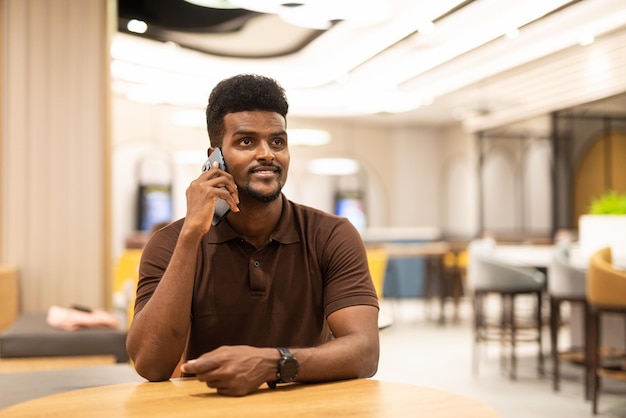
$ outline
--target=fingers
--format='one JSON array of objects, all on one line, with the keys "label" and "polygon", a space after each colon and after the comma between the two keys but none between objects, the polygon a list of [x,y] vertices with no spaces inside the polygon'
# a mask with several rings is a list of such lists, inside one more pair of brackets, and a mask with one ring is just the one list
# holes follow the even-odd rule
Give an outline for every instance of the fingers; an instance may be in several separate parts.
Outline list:
[{"label": "fingers", "polygon": [[221,365],[215,361],[208,358],[209,356],[206,355],[197,359],[189,360],[181,365],[181,370],[183,373],[199,375],[216,370]]},{"label": "fingers", "polygon": [[197,374],[196,360],[195,359],[187,361],[180,366],[180,369],[182,373],[191,374]]},{"label": "fingers", "polygon": [[229,205],[233,211],[239,211],[237,205],[239,204],[238,189],[231,174],[218,168],[218,164],[216,161],[210,170],[206,171],[200,178],[202,180],[211,182],[211,186],[223,190],[218,192],[219,197],[225,200]]},{"label": "fingers", "polygon": [[256,382],[247,381],[243,378],[238,378],[226,369],[228,368],[220,367],[205,369],[208,363],[202,363],[191,360],[181,366],[181,370],[185,373],[194,374],[197,380],[205,383],[207,387],[215,389],[220,395],[231,396],[244,396],[257,390],[260,384]]},{"label": "fingers", "polygon": [[226,394],[234,394],[231,387],[233,378],[226,371],[220,371],[220,365],[208,356],[204,356],[197,359],[191,360],[181,365],[181,370],[183,373],[196,375],[195,376],[197,380],[205,383],[209,387],[217,389],[219,393]]}]

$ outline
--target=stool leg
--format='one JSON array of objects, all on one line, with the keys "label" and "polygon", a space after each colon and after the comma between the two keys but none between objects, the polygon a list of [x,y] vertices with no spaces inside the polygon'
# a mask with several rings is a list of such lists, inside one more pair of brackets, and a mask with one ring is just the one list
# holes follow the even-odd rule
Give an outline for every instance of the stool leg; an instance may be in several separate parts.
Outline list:
[{"label": "stool leg", "polygon": [[553,297],[550,297],[550,329],[551,349],[551,353],[553,364],[553,391],[559,391],[560,372],[559,367],[560,367],[558,349],[558,336],[560,317],[560,301]]},{"label": "stool leg", "polygon": [[509,295],[509,311],[510,331],[511,347],[510,374],[510,378],[514,381],[516,378],[516,369],[517,365],[516,352],[516,341],[517,335],[515,316],[515,295]]},{"label": "stool leg", "polygon": [[445,304],[447,296],[448,290],[447,282],[446,277],[443,270],[443,261],[441,257],[431,257],[430,261],[433,268],[437,277],[439,285],[439,306],[440,304],[439,313],[439,324],[445,324]]},{"label": "stool leg", "polygon": [[501,294],[500,296],[501,304],[499,337],[500,339],[500,365],[501,371],[505,369],[506,363],[505,350],[507,346],[507,339],[510,338],[509,332],[508,311],[509,302],[506,294]]},{"label": "stool leg", "polygon": [[582,301],[583,315],[583,327],[584,337],[583,348],[582,346],[583,352],[584,380],[584,392],[585,400],[590,400],[590,391],[589,370],[590,354],[589,347],[590,345],[589,340],[590,336],[589,323],[589,309],[586,300]]},{"label": "stool leg", "polygon": [[538,353],[538,372],[541,377],[545,375],[544,368],[543,338],[543,326],[542,303],[543,294],[539,290],[536,295],[537,295],[537,315],[536,322],[537,320]]},{"label": "stool leg", "polygon": [[479,346],[482,340],[481,331],[483,320],[482,294],[478,292],[474,292],[473,299],[474,323],[474,340],[472,358],[472,371],[473,375],[478,375],[478,369],[479,355],[478,351],[480,347]]},{"label": "stool leg", "polygon": [[589,357],[587,377],[589,381],[591,395],[592,411],[593,416],[597,414],[598,383],[597,369],[599,361],[599,356],[598,351],[600,338],[599,325],[599,313],[594,309],[590,307],[589,322],[589,336],[588,340],[589,350],[588,349]]}]

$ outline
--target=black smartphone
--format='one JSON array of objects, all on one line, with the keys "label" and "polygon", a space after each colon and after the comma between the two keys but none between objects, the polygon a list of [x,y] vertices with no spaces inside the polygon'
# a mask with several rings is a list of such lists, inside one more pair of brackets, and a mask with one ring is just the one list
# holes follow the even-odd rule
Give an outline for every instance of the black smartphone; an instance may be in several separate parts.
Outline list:
[{"label": "black smartphone", "polygon": [[[216,161],[217,161],[220,169],[226,171],[226,168],[222,153],[220,148],[216,148],[211,154],[207,161],[203,164],[202,168],[202,172],[205,172],[211,169]],[[229,212],[230,208],[226,201],[222,199],[218,199],[216,202],[214,216],[213,215],[212,225],[218,225],[225,217]]]}]

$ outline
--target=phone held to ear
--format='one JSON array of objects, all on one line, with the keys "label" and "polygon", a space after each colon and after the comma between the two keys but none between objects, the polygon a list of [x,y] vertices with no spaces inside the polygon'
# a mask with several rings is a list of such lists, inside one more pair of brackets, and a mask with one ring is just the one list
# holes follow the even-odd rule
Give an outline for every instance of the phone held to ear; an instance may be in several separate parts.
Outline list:
[{"label": "phone held to ear", "polygon": [[[216,148],[211,154],[206,162],[202,165],[202,171],[203,173],[211,169],[216,161],[218,162],[218,167],[226,172],[225,164],[222,153],[220,148]],[[226,201],[222,199],[217,199],[215,206],[215,210],[212,222],[212,225],[218,225],[225,217],[229,212],[230,208]]]}]

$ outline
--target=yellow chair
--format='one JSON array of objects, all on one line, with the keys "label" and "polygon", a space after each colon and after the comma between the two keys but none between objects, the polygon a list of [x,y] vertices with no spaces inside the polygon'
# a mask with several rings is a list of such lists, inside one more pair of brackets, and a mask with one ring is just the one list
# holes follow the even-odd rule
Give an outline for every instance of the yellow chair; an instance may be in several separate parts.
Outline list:
[{"label": "yellow chair", "polygon": [[592,404],[592,414],[597,414],[597,408],[600,377],[608,377],[620,380],[626,380],[626,356],[622,349],[612,349],[605,347],[600,351],[600,345],[602,340],[601,329],[601,318],[603,314],[620,315],[626,317],[626,271],[615,268],[612,263],[611,248],[605,247],[595,252],[592,256],[589,263],[587,277],[586,297],[588,306],[587,315],[587,378]]},{"label": "yellow chair", "polygon": [[446,292],[448,296],[452,297],[454,305],[454,320],[459,321],[459,306],[461,298],[464,294],[466,275],[468,260],[468,252],[465,248],[461,250],[452,250],[446,253],[442,258],[446,285],[447,289],[441,289],[440,291]]},{"label": "yellow chair", "polygon": [[384,281],[386,269],[388,261],[388,252],[383,248],[374,247],[366,249],[370,274],[379,299],[380,301],[383,296]]},{"label": "yellow chair", "polygon": [[142,249],[126,249],[122,254],[119,259],[115,270],[115,274],[113,286],[114,298],[114,305],[119,309],[124,309],[126,313],[127,327],[131,324],[134,312],[134,304],[135,296],[138,280],[138,268],[142,253]]}]

